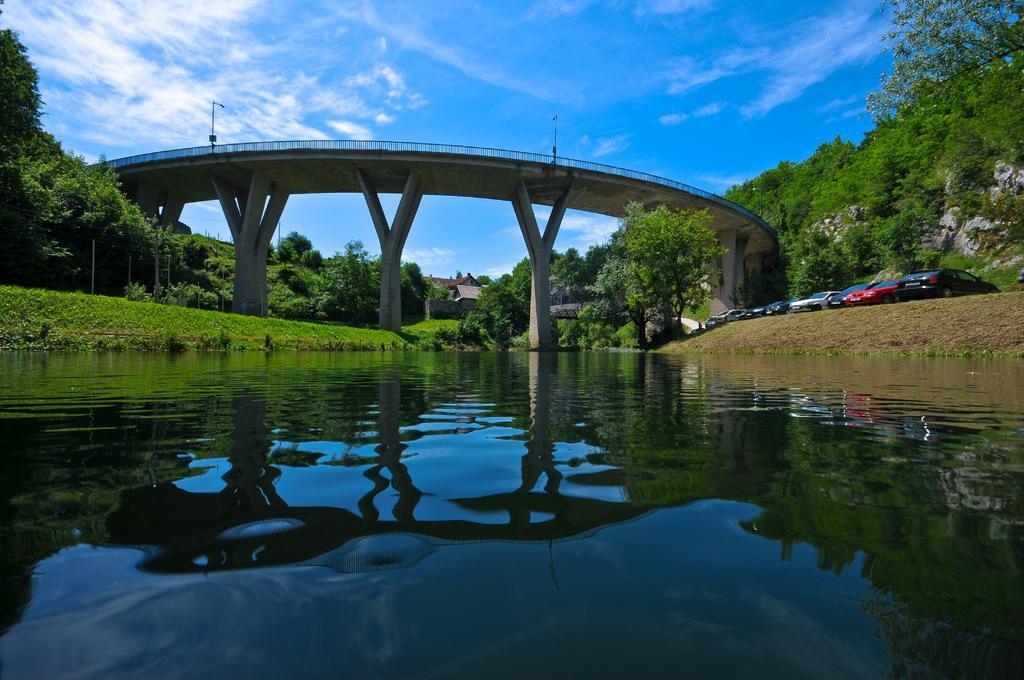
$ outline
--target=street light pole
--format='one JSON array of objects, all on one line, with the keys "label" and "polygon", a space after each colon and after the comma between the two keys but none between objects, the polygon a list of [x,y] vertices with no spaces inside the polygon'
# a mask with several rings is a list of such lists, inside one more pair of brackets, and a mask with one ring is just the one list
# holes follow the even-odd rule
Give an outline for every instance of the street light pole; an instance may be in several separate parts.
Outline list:
[{"label": "street light pole", "polygon": [[215,131],[215,115],[216,107],[225,108],[224,105],[215,101],[211,101],[211,129],[209,137],[209,141],[211,146],[211,150],[213,150],[216,144],[217,138]]},{"label": "street light pole", "polygon": [[557,129],[558,115],[554,114],[552,119],[554,128],[554,132],[552,152],[552,164],[556,163],[557,153]]}]

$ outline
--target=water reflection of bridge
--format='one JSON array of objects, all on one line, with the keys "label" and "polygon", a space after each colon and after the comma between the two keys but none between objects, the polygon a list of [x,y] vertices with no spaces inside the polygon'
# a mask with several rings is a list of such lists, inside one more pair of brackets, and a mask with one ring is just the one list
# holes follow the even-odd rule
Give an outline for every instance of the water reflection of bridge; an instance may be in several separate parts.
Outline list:
[{"label": "water reflection of bridge", "polygon": [[[506,540],[547,542],[576,536],[606,525],[626,521],[648,512],[651,506],[567,495],[561,492],[562,473],[557,468],[550,429],[553,355],[529,354],[530,422],[517,487],[507,492],[452,500],[460,515],[450,519],[416,519],[416,510],[424,493],[416,485],[402,456],[409,446],[403,442],[400,421],[401,379],[397,368],[379,384],[376,461],[362,473],[371,486],[358,501],[358,513],[339,507],[292,507],[279,495],[275,483],[283,472],[267,460],[273,448],[263,398],[242,395],[233,399],[233,440],[223,489],[216,493],[188,492],[169,482],[125,492],[120,509],[106,520],[112,544],[148,546],[144,567],[158,571],[200,571],[305,563],[340,567],[380,568],[418,559],[426,546],[449,542]],[[343,559],[346,545],[364,537],[402,535],[397,554],[395,540],[381,542],[379,550],[364,540],[359,560]],[[382,518],[376,501],[389,487],[397,496],[389,519]],[[586,476],[590,484],[622,484],[622,476],[599,473]],[[497,511],[507,514],[507,523],[474,521],[474,515],[492,517]]]}]

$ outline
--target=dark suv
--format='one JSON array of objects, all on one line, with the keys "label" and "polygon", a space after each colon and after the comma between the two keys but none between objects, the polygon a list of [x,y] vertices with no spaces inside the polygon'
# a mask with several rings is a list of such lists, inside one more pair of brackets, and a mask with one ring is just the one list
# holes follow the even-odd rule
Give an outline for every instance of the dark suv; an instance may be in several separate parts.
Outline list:
[{"label": "dark suv", "polygon": [[965,295],[982,293],[999,292],[997,287],[965,271],[949,269],[940,269],[915,272],[906,276],[899,281],[895,292],[897,299],[901,301],[930,297],[951,297],[955,295]]}]

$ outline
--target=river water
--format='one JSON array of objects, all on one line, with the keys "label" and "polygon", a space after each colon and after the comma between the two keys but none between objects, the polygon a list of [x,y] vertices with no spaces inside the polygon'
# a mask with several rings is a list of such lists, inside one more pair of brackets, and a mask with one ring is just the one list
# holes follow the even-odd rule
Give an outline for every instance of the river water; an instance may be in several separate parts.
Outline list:
[{"label": "river water", "polygon": [[634,354],[325,354],[5,355],[0,365],[0,677],[113,677],[708,676],[877,677],[881,675],[1008,676],[1024,666],[1024,362],[868,358],[674,357]]}]

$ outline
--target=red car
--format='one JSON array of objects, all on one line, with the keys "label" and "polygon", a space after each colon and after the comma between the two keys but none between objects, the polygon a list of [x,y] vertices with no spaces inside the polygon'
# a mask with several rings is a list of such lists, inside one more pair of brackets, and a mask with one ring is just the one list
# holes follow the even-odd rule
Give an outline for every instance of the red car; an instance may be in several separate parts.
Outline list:
[{"label": "red car", "polygon": [[883,303],[888,304],[896,301],[895,291],[897,287],[898,281],[884,281],[873,285],[866,289],[852,292],[846,296],[844,300],[847,305],[852,306]]}]

